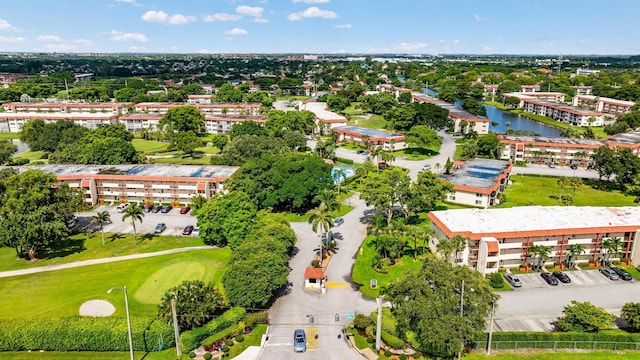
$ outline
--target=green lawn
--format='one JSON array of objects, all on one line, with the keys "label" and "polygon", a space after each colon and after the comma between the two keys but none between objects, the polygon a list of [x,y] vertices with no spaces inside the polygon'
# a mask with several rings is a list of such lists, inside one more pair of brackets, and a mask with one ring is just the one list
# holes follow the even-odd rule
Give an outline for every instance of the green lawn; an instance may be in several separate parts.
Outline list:
[{"label": "green lawn", "polygon": [[[120,360],[129,358],[129,352],[37,352],[0,352],[0,360]],[[175,347],[158,352],[142,353],[144,352],[135,352],[134,357],[138,360],[162,360],[189,359],[186,354],[179,358],[177,357]]]},{"label": "green lawn", "polygon": [[267,325],[263,324],[259,324],[255,326],[254,331],[250,334],[246,336],[243,342],[234,344],[231,348],[229,352],[229,357],[232,358],[237,356],[240,354],[250,346],[260,346],[262,335],[266,333],[267,329]]},{"label": "green lawn", "polygon": [[132,143],[136,151],[145,153],[146,154],[150,154],[158,152],[164,152],[168,147],[170,143],[152,140],[133,139]]},{"label": "green lawn", "polygon": [[[77,315],[80,305],[86,301],[96,299],[109,300],[116,308],[115,316],[125,316],[124,304],[122,292],[115,291],[107,295],[109,288],[127,285],[131,316],[154,317],[157,313],[157,305],[163,292],[185,280],[199,279],[206,282],[211,281],[216,284],[220,283],[226,266],[231,257],[231,251],[227,248],[222,249],[201,250],[134,260],[116,262],[7,278],[0,278],[0,319],[10,319],[18,316],[22,318],[56,317]],[[181,270],[170,276],[165,269],[177,269]]]},{"label": "green lawn", "polygon": [[0,248],[0,271],[4,271],[38,267],[84,260],[120,256],[132,254],[153,252],[176,248],[205,245],[199,237],[189,236],[158,236],[151,234],[143,235],[139,234],[137,238],[138,243],[134,245],[133,234],[115,234],[105,233],[105,245],[103,246],[100,232],[95,232],[87,239],[86,234],[77,234],[72,236],[56,249],[44,255],[42,259],[35,262],[30,262],[23,259],[17,259],[14,248],[6,247]]},{"label": "green lawn", "polygon": [[[515,109],[509,111],[514,114],[523,116],[542,123],[561,129],[574,128],[580,133],[584,132],[583,128],[578,126],[573,126],[569,124],[563,122],[557,121],[551,118],[523,111],[522,109]],[[596,139],[604,139],[610,137],[604,131],[604,127],[600,126],[591,127],[594,133]]]},{"label": "green lawn", "polygon": [[19,139],[19,133],[3,132],[1,132],[0,135],[0,139]]},{"label": "green lawn", "polygon": [[490,360],[584,360],[601,360],[618,359],[633,360],[640,359],[640,353],[636,352],[581,352],[529,352],[525,353],[521,352],[513,353],[507,353],[493,354],[489,357],[483,353],[472,353],[464,355],[464,359],[471,360],[481,360],[485,359]]},{"label": "green lawn", "polygon": [[185,158],[178,157],[162,158],[158,158],[152,160],[156,163],[169,164],[192,165],[210,165],[211,161],[210,156],[204,156],[197,158],[193,158],[189,157]]},{"label": "green lawn", "polygon": [[[560,188],[557,183],[558,178],[554,177],[546,177],[526,175],[512,175],[511,179],[513,183],[507,187],[504,193],[506,197],[507,201],[497,206],[500,208],[507,208],[516,206],[539,205],[545,206],[558,205],[562,205],[559,199],[561,193]],[[573,189],[569,187],[565,187],[563,191],[563,195],[572,195],[574,199],[573,206],[634,206],[634,197],[625,195],[617,191],[608,191],[598,190],[586,185],[581,185],[573,195]]]},{"label": "green lawn", "polygon": [[410,148],[402,150],[394,151],[393,154],[397,157],[404,156],[408,160],[418,161],[427,159],[432,157],[438,154],[438,149],[420,148]]},{"label": "green lawn", "polygon": [[44,151],[33,151],[29,150],[14,156],[14,159],[23,158],[27,159],[31,161],[39,160],[43,157]]},{"label": "green lawn", "polygon": [[349,121],[349,125],[352,125],[366,128],[375,129],[384,129],[386,125],[386,121],[381,115],[373,114],[367,114],[363,115],[353,115]]},{"label": "green lawn", "polygon": [[[405,254],[395,265],[391,266],[387,274],[379,273],[373,270],[372,261],[376,254],[375,247],[375,236],[367,236],[361,247],[362,253],[357,256],[352,274],[353,281],[361,285],[360,290],[364,296],[371,298],[378,298],[380,291],[380,287],[386,286],[390,283],[398,279],[403,278],[406,273],[411,270],[417,270],[423,265],[418,256],[418,261],[413,261],[413,243],[408,243],[405,249]],[[377,288],[371,289],[369,285],[371,279],[376,279],[378,284]],[[418,254],[421,254],[422,245],[419,241],[418,246]],[[425,249],[427,256],[430,256],[428,246]]]}]

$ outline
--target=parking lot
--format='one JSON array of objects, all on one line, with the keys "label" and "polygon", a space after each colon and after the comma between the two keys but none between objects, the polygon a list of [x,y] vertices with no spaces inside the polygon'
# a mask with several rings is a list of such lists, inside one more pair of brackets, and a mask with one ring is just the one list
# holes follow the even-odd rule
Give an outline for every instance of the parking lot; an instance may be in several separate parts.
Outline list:
[{"label": "parking lot", "polygon": [[494,331],[544,331],[553,329],[553,323],[561,315],[563,308],[573,300],[584,302],[588,301],[618,316],[623,305],[628,302],[637,302],[640,297],[640,282],[636,280],[626,281],[620,280],[612,281],[595,269],[588,268],[584,270],[565,271],[571,279],[571,283],[566,284],[561,282],[556,286],[548,285],[538,273],[518,274],[523,286],[514,290],[497,293],[501,296],[496,311],[494,327]]},{"label": "parking lot", "polygon": [[[175,236],[182,236],[183,229],[188,225],[196,226],[196,217],[190,212],[187,214],[180,214],[180,208],[174,208],[165,214],[159,212],[155,213],[148,212],[144,214],[142,223],[136,221],[136,230],[138,234],[153,234],[155,228],[158,223],[165,223],[167,229],[158,235]],[[118,212],[115,206],[102,205],[89,212],[85,212],[75,213],[78,217],[78,222],[73,231],[84,231],[85,228],[90,225],[91,218],[94,214],[105,210],[110,213],[112,223],[103,225],[105,232],[118,233],[133,233],[130,219],[122,220],[123,213]]]}]

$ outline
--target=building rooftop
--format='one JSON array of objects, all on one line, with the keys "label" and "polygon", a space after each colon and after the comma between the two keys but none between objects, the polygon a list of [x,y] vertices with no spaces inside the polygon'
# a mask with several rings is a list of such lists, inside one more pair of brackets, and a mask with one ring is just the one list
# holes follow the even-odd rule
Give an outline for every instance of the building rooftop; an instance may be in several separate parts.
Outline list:
[{"label": "building rooftop", "polygon": [[449,113],[466,120],[477,121],[489,121],[489,119],[485,117],[479,116],[471,113],[455,105],[433,97],[424,94],[418,93],[412,93],[413,98],[414,98],[421,102],[426,103],[430,103],[436,105],[449,111]]},{"label": "building rooftop", "polygon": [[604,141],[589,139],[570,138],[562,137],[553,137],[535,136],[513,135],[504,135],[500,134],[502,135],[498,135],[501,140],[511,142],[538,143],[560,144],[565,145],[579,145],[600,147],[601,146],[606,145]]},{"label": "building rooftop", "polygon": [[585,206],[581,207],[569,206],[524,206],[520,207],[493,209],[468,209],[437,211],[431,212],[429,216],[446,227],[451,233],[468,233],[473,234],[472,238],[479,238],[483,236],[494,236],[508,233],[509,237],[519,236],[518,233],[553,231],[563,230],[566,234],[572,230],[576,233],[601,232],[603,228],[620,227],[640,227],[640,207],[593,207]]},{"label": "building rooftop", "polygon": [[227,178],[237,171],[240,167],[228,166],[190,165],[177,165],[138,164],[134,165],[41,165],[25,167],[21,167],[19,171],[25,171],[31,169],[35,169],[54,174],[57,176],[64,175],[115,175],[138,176],[161,176],[174,177],[197,178],[216,178],[220,177]]},{"label": "building rooftop", "polygon": [[348,120],[343,116],[327,110],[327,104],[324,102],[305,102],[305,109],[314,113],[319,119],[324,120],[343,120],[345,123]]},{"label": "building rooftop", "polygon": [[577,98],[593,101],[601,101],[605,103],[609,103],[614,104],[629,106],[633,106],[636,104],[632,101],[627,101],[610,98],[604,97],[600,97],[592,95],[576,95]]},{"label": "building rooftop", "polygon": [[632,132],[617,134],[610,137],[606,140],[606,142],[610,142],[623,144],[632,145],[640,144],[640,131],[632,131]]},{"label": "building rooftop", "polygon": [[495,186],[500,180],[500,176],[512,165],[509,161],[486,159],[474,159],[466,161],[457,171],[445,178],[454,185],[481,189],[489,189]]},{"label": "building rooftop", "polygon": [[334,129],[337,131],[342,131],[351,132],[367,136],[371,138],[404,138],[404,135],[401,135],[379,130],[372,129],[354,126],[344,126]]}]

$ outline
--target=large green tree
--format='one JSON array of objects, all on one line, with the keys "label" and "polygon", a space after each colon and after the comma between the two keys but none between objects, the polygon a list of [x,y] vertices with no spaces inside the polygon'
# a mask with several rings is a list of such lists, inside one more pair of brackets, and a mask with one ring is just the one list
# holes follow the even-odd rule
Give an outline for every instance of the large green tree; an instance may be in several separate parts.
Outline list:
[{"label": "large green tree", "polygon": [[556,325],[560,331],[593,332],[597,332],[601,330],[608,329],[613,327],[616,316],[607,312],[605,309],[596,306],[589,302],[581,302],[572,300],[571,303],[565,306],[563,311],[563,315],[556,320]]},{"label": "large green tree", "polygon": [[406,142],[422,148],[439,148],[442,143],[442,139],[438,136],[436,131],[425,125],[418,125],[412,127],[406,135]]},{"label": "large green tree", "polygon": [[177,106],[169,109],[160,120],[159,127],[170,134],[177,132],[183,132],[192,131],[195,133],[203,132],[205,128],[204,120],[204,116],[196,106]]},{"label": "large green tree", "polygon": [[12,156],[17,150],[17,146],[13,144],[10,140],[0,140],[0,165],[4,164],[5,163],[10,160]]},{"label": "large green tree", "polygon": [[410,187],[410,178],[405,172],[399,169],[390,169],[382,172],[379,176],[373,177],[367,177],[364,182],[360,196],[361,199],[365,200],[367,205],[375,207],[378,212],[384,215],[387,221],[387,226],[391,225],[394,209],[398,208],[402,209],[405,207]]},{"label": "large green tree", "polygon": [[397,327],[403,339],[410,342],[418,350],[433,356],[450,357],[462,350],[465,343],[472,340],[485,331],[491,306],[497,299],[486,279],[476,271],[464,266],[455,266],[448,262],[433,258],[426,258],[421,270],[408,272],[405,277],[389,285],[384,296],[392,303],[392,313],[397,321]]},{"label": "large green tree", "polygon": [[233,250],[242,244],[246,236],[256,227],[256,220],[257,210],[251,199],[246,193],[236,190],[210,199],[204,206],[197,211],[197,223],[200,230],[200,234],[205,244],[212,245],[229,245]]},{"label": "large green tree", "polygon": [[207,284],[199,280],[183,281],[181,284],[170,289],[165,292],[162,297],[158,309],[158,317],[168,324],[173,324],[171,303],[173,299],[176,304],[176,310],[179,330],[183,331],[202,326],[211,320],[222,311],[224,304],[224,299],[220,291],[211,283]]},{"label": "large green tree", "polygon": [[621,314],[621,318],[626,321],[631,328],[635,331],[640,331],[640,303],[629,302],[625,304],[622,309]]}]

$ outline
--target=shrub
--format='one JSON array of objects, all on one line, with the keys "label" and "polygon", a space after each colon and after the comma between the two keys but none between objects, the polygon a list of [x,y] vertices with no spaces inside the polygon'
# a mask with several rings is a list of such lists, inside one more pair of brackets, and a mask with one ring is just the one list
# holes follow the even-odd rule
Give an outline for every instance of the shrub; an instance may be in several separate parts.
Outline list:
[{"label": "shrub", "polygon": [[235,338],[235,341],[239,343],[244,341],[244,337],[241,333],[239,336],[238,334]]},{"label": "shrub", "polygon": [[204,359],[206,360],[210,360],[212,358],[212,354],[208,352],[204,354]]},{"label": "shrub", "polygon": [[227,340],[225,344],[230,347],[234,345],[234,341],[230,339],[228,340]]},{"label": "shrub", "polygon": [[367,343],[370,343],[371,344],[375,342],[376,341],[375,338],[371,337],[367,337]]},{"label": "shrub", "polygon": [[368,317],[363,314],[357,314],[353,320],[353,324],[356,329],[365,329],[373,324],[373,321]]},{"label": "shrub", "polygon": [[407,357],[406,354],[400,354],[399,359],[400,360],[406,360]]},{"label": "shrub", "polygon": [[338,157],[336,160],[341,163],[348,164],[353,164],[354,162],[354,161],[350,159],[342,158]]},{"label": "shrub", "polygon": [[225,344],[222,348],[222,350],[224,353],[228,353],[230,351],[230,347],[226,345]]},{"label": "shrub", "polygon": [[194,353],[193,351],[188,353],[188,357],[192,359],[196,357],[195,351]]},{"label": "shrub", "polygon": [[503,278],[502,274],[498,273],[492,273],[490,276],[490,285],[494,288],[503,288],[505,283]]},{"label": "shrub", "polygon": [[317,268],[321,267],[320,262],[319,260],[315,259],[311,261],[311,266],[315,268]]},{"label": "shrub", "polygon": [[[245,316],[246,312],[245,308],[236,307],[228,310],[213,320],[201,327],[192,329],[184,332],[180,335],[180,341],[182,349],[193,349],[198,347],[203,339],[221,330],[234,325],[238,322]],[[174,335],[168,335],[171,337]]]},{"label": "shrub", "polygon": [[390,350],[386,350],[384,353],[384,356],[387,357],[391,357],[392,354]]},{"label": "shrub", "polygon": [[268,322],[268,314],[265,310],[260,312],[250,313],[246,314],[245,318],[243,319],[247,327],[254,327],[256,323],[263,324],[267,324]]},{"label": "shrub", "polygon": [[388,333],[389,332],[383,331],[381,333],[381,337],[384,342],[389,346],[393,348],[398,349],[404,348],[405,344],[404,341],[397,337]]}]

